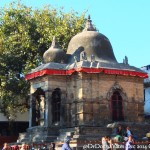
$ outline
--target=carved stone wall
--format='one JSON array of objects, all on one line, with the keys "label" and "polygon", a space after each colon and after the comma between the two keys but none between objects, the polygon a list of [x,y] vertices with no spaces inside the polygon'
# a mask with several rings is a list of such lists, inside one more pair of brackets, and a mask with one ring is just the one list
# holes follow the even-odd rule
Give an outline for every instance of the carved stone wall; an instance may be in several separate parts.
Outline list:
[{"label": "carved stone wall", "polygon": [[122,97],[123,101],[124,121],[129,121],[134,122],[143,120],[143,104],[144,100],[143,91],[143,79],[136,77],[117,76],[113,75],[93,74],[79,73],[81,74],[75,74],[72,76],[68,78],[70,78],[67,83],[68,84],[67,93],[67,100],[74,104],[72,104],[72,125],[89,125],[94,126],[112,122],[111,109],[111,97],[113,93],[115,90],[119,91],[119,92]]},{"label": "carved stone wall", "polygon": [[[129,121],[133,122],[139,121],[143,121],[143,104],[144,100],[143,91],[143,79],[136,77],[119,76],[113,75],[95,74],[79,73],[75,73],[70,76],[48,76],[37,80],[37,79],[32,82],[31,91],[33,92],[38,86],[45,90],[49,91],[49,98],[45,98],[49,100],[49,105],[51,105],[51,95],[54,90],[58,88],[61,90],[61,113],[60,126],[71,127],[83,125],[92,126],[97,126],[113,122],[112,121],[111,106],[111,97],[117,89],[122,97],[123,101],[124,121]],[[45,112],[49,113],[49,117],[52,117],[50,110]],[[46,119],[51,123],[50,118]],[[46,106],[50,109],[51,107]]]},{"label": "carved stone wall", "polygon": [[[69,76],[56,76],[50,76],[50,75],[37,78],[38,79],[31,80],[31,106],[34,99],[34,93],[40,88],[44,93],[45,102],[44,119],[43,123],[37,126],[33,125],[33,113],[32,106],[30,109],[30,122],[29,131],[26,135],[28,141],[30,137],[34,137],[35,141],[42,140],[41,135],[43,135],[43,131],[44,129],[45,140],[52,141],[58,137],[61,141],[68,133],[67,131],[61,132],[60,128],[61,129],[70,129],[69,134],[73,135],[73,139],[87,139],[96,138],[104,135],[111,134],[111,130],[106,129],[107,124],[115,122],[112,118],[112,95],[117,91],[122,99],[122,104],[124,117],[122,122],[134,123],[138,123],[143,121],[144,115],[143,105],[144,101],[143,88],[143,78],[123,76],[98,74],[89,74],[82,72],[80,73],[75,73]],[[53,93],[60,90],[60,119],[58,123],[53,123],[54,118],[52,104],[53,100],[55,100]],[[74,129],[78,127],[80,132],[75,134]],[[95,131],[97,134],[95,137]],[[40,130],[37,132],[36,130]]]}]

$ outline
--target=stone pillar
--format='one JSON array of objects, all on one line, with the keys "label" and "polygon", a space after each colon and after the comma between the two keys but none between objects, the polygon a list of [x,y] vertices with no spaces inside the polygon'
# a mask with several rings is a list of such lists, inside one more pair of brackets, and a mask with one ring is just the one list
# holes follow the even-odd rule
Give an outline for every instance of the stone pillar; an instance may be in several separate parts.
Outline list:
[{"label": "stone pillar", "polygon": [[40,126],[44,126],[45,124],[45,99],[44,95],[40,95]]},{"label": "stone pillar", "polygon": [[33,95],[31,93],[30,98],[30,103],[29,116],[29,128],[32,127],[32,97]]},{"label": "stone pillar", "polygon": [[51,106],[52,96],[52,92],[48,90],[49,91],[45,91],[45,103],[46,101],[45,108],[45,122],[44,123],[46,127],[47,127],[51,126],[52,122],[52,113]]},{"label": "stone pillar", "polygon": [[77,126],[78,124],[78,120],[79,122],[77,112],[77,101],[74,101],[71,106],[71,125],[73,126]]},{"label": "stone pillar", "polygon": [[34,95],[32,93],[30,96],[30,106],[29,119],[29,127],[32,127],[36,125],[36,99]]},{"label": "stone pillar", "polygon": [[60,91],[62,92],[61,97],[61,99],[60,103],[61,101],[60,110],[60,126],[63,126],[61,127],[65,126],[66,123],[64,119],[65,117],[65,102],[66,98],[65,95],[66,95],[65,91]]}]

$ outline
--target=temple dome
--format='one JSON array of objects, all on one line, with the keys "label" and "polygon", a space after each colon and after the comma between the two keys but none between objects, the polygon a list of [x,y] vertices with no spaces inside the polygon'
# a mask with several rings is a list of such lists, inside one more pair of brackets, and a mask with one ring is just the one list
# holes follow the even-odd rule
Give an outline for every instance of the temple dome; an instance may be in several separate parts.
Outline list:
[{"label": "temple dome", "polygon": [[67,50],[67,54],[69,54],[73,56],[76,56],[77,60],[79,60],[80,54],[83,50],[85,52],[87,59],[88,60],[90,61],[91,60],[91,56],[94,56],[95,60],[95,61],[106,62],[110,63],[111,62],[117,63],[117,61],[114,55],[112,47],[110,42],[108,38],[104,35],[100,33],[93,27],[92,22],[90,19],[90,17],[88,17],[86,24],[86,26],[84,30],[80,33],[76,35],[72,38],[70,42]]},{"label": "temple dome", "polygon": [[55,37],[54,37],[50,48],[46,51],[45,52],[43,55],[44,62],[47,63],[51,62],[60,63],[64,63],[66,59],[66,54],[58,45],[56,41]]}]

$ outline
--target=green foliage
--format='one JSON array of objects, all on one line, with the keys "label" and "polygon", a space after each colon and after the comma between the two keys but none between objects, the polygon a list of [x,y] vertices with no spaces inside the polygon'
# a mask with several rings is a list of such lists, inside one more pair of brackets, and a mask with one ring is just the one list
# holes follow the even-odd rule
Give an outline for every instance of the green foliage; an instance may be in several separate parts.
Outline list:
[{"label": "green foliage", "polygon": [[54,35],[63,49],[66,50],[71,37],[75,35],[82,30],[85,22],[85,12],[80,15],[76,12],[72,11],[68,13],[64,12],[63,8],[57,9],[51,6],[47,6],[42,9],[33,9],[32,7],[28,7],[24,5],[19,2],[13,2],[7,7],[1,8],[0,13],[0,103],[2,112],[6,115],[8,119],[14,118],[16,113],[22,111],[22,112],[27,110],[27,105],[29,89],[29,83],[25,80],[24,76],[32,69],[38,66],[42,61],[43,53],[48,49],[51,44]]}]

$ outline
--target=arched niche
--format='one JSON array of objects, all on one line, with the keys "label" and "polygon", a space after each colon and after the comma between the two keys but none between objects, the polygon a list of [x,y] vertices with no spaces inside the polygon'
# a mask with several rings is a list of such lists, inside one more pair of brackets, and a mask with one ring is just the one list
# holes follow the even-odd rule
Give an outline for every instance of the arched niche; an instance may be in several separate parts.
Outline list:
[{"label": "arched niche", "polygon": [[118,82],[115,82],[113,86],[112,86],[107,94],[107,98],[109,102],[110,106],[111,114],[112,121],[124,121],[125,119],[125,103],[127,100],[128,99],[126,94],[123,89]]},{"label": "arched niche", "polygon": [[32,99],[31,103],[32,115],[31,113],[32,117],[32,126],[41,126],[39,125],[43,126],[44,125],[45,113],[45,93],[41,88],[37,88],[37,89],[32,95]]}]

